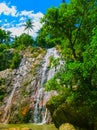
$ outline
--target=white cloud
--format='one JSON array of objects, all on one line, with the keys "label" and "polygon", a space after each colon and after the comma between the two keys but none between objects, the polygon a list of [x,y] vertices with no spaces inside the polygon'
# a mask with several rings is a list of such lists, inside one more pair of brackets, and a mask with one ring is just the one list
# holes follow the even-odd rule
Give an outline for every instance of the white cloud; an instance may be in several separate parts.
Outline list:
[{"label": "white cloud", "polygon": [[[32,11],[28,11],[24,10],[25,11],[21,11],[19,15],[19,16],[26,16],[30,18],[39,19],[42,17],[43,17],[43,13],[39,12],[38,13],[34,13],[33,9]],[[22,17],[22,18],[23,18],[24,17]]]},{"label": "white cloud", "polygon": [[9,28],[10,27],[10,23],[7,23],[3,25],[3,28]]},{"label": "white cloud", "polygon": [[[20,11],[17,11],[15,6],[10,6],[10,3],[6,4],[6,3],[4,2],[0,3],[0,15],[2,14],[6,15],[5,16],[4,24],[2,20],[0,20],[0,24],[4,25],[1,27],[3,28],[10,31],[10,33],[11,31],[13,36],[18,36],[25,32],[26,34],[27,32],[28,31],[24,31],[24,27],[23,25],[26,21],[28,18],[32,19],[33,23],[34,26],[32,31],[30,31],[30,35],[34,37],[36,37],[38,31],[42,26],[42,24],[40,22],[40,18],[44,16],[43,15],[41,12],[34,13],[34,12],[33,10],[29,11],[25,10],[18,12]],[[14,17],[14,20],[11,21],[8,16]]]},{"label": "white cloud", "polygon": [[[20,23],[16,25],[16,28],[15,26],[10,28],[7,28],[8,31],[12,32],[12,35],[15,36],[19,36],[23,33],[27,33],[27,30],[24,29],[24,27],[23,25],[22,27],[23,23]],[[36,22],[35,24],[34,22],[34,27],[32,31],[30,31],[29,35],[33,36],[35,38],[37,35],[38,30],[40,29],[42,25],[38,22]]]},{"label": "white cloud", "polygon": [[21,22],[17,24],[16,23],[16,27],[22,27],[25,23],[26,22]]},{"label": "white cloud", "polygon": [[[13,27],[8,29],[7,30],[13,33],[11,34],[14,36],[19,36],[23,33],[27,33],[27,31],[25,31],[23,26],[19,27],[18,25],[17,27]],[[34,36],[32,37],[36,37],[36,32],[32,31],[31,30],[29,35]]]},{"label": "white cloud", "polygon": [[[33,24],[34,26],[32,31],[30,31],[29,35],[33,36],[35,38],[37,35],[38,30],[42,27],[42,24],[40,22],[40,18],[44,16],[43,15],[41,12],[37,12],[39,13],[34,14],[36,13],[31,14],[33,15],[33,20],[32,18]],[[23,33],[27,33],[27,31],[24,31],[24,26],[22,25],[24,25],[26,21],[27,17],[22,17],[18,20],[21,21],[15,25],[17,26],[7,29],[12,32],[12,35],[16,36],[14,35],[18,36],[22,34]],[[26,13],[27,15],[27,10]],[[28,13],[29,15],[29,10]],[[23,21],[24,19],[25,21]],[[32,11],[31,10],[31,12],[32,12]],[[31,15],[30,14],[30,16],[31,16]],[[28,17],[29,17],[29,16],[28,15]]]},{"label": "white cloud", "polygon": [[32,15],[33,18],[38,20],[39,19],[43,17],[44,16],[43,13],[39,12],[35,14],[34,12]]},{"label": "white cloud", "polygon": [[0,14],[4,13],[2,14],[7,15],[16,16],[17,11],[15,6],[8,7],[6,3],[4,2],[2,3],[0,3]]},{"label": "white cloud", "polygon": [[34,31],[37,32],[38,32],[38,31],[42,26],[43,25],[39,22],[41,21],[34,21]]},{"label": "white cloud", "polygon": [[13,37],[14,36],[18,36],[20,35],[24,32],[24,28],[22,27],[12,27],[8,29],[7,30],[11,32],[12,32]]},{"label": "white cloud", "polygon": [[[17,24],[16,25],[16,26],[9,28],[6,29],[11,32],[12,32],[12,35],[15,36],[19,36],[23,33],[27,33],[27,30],[23,29],[26,27],[23,26],[24,22],[21,23]],[[34,26],[32,31],[30,31],[29,35],[33,36],[35,38],[37,35],[38,30],[42,27],[42,24],[38,21],[34,23]]]},{"label": "white cloud", "polygon": [[18,20],[20,21],[24,21],[28,18],[25,17],[22,17]]},{"label": "white cloud", "polygon": [[25,11],[21,11],[19,15],[20,16],[27,16],[32,17],[33,11],[29,11],[23,10]]}]

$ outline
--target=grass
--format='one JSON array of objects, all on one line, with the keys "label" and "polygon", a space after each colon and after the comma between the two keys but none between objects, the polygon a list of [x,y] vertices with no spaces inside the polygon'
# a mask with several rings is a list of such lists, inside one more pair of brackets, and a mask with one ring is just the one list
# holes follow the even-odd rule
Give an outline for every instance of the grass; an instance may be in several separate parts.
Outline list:
[{"label": "grass", "polygon": [[44,125],[30,124],[0,124],[0,130],[31,130],[29,129],[34,130],[57,130],[53,124],[47,125],[49,124]]}]

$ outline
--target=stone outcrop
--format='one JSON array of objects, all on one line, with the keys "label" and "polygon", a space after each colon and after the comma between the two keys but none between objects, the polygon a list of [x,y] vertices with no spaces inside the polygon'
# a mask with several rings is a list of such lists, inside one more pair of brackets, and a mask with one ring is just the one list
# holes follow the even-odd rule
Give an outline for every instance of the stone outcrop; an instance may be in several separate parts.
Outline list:
[{"label": "stone outcrop", "polygon": [[[97,117],[93,115],[95,114],[96,116],[97,112],[96,111],[94,112],[96,113],[92,113],[92,111],[88,106],[88,105],[83,103],[83,102],[78,103],[72,100],[66,99],[66,95],[64,94],[65,96],[61,98],[61,95],[55,98],[52,98],[51,101],[48,102],[47,105],[46,105],[50,112],[52,116],[53,121],[56,127],[59,128],[60,128],[61,125],[65,123],[69,123],[74,125],[75,126],[81,128],[77,130],[95,130],[97,129],[96,124],[96,122],[94,122],[92,124],[90,121],[91,118],[93,119],[91,120],[95,119],[95,121],[97,120]],[[91,116],[91,117],[90,119],[90,114]]]},{"label": "stone outcrop", "polygon": [[4,88],[4,99],[3,97],[1,102],[0,100],[0,123],[33,123],[33,122],[37,123],[42,122],[42,123],[46,123],[51,121],[50,115],[47,109],[46,108],[46,103],[49,99],[49,98],[55,94],[56,94],[55,91],[47,92],[45,92],[43,88],[43,84],[52,77],[53,77],[56,70],[55,69],[55,68],[52,69],[48,68],[49,64],[49,57],[51,56],[55,57],[59,57],[59,55],[55,48],[50,49],[46,51],[46,50],[40,48],[32,49],[29,47],[22,51],[20,51],[20,54],[22,57],[21,61],[18,68],[16,69],[8,69],[1,72],[0,73],[0,80],[3,81],[3,80],[5,81],[1,83],[2,88]]},{"label": "stone outcrop", "polygon": [[59,130],[78,130],[74,128],[74,126],[68,123],[64,123],[66,124],[62,124],[59,128]]},{"label": "stone outcrop", "polygon": [[[9,69],[5,70],[0,72],[0,78],[1,80],[4,79],[6,83],[2,84],[5,90],[6,90],[5,93],[6,93],[4,98],[2,102],[0,102],[0,122],[3,123],[14,122],[12,123],[19,122],[19,120],[21,120],[20,122],[24,121],[20,118],[25,118],[25,117],[30,110],[30,113],[33,109],[32,110],[33,105],[32,100],[33,102],[32,96],[35,92],[35,85],[32,85],[36,79],[37,81],[40,76],[38,73],[40,71],[40,67],[43,57],[45,53],[45,52],[43,49],[39,48],[38,49],[33,51],[33,53],[30,52],[30,48],[27,48],[27,49],[21,52],[20,52],[23,57],[20,64],[18,68],[13,70]],[[21,116],[23,117],[18,117]],[[19,118],[21,119],[18,119]]]}]

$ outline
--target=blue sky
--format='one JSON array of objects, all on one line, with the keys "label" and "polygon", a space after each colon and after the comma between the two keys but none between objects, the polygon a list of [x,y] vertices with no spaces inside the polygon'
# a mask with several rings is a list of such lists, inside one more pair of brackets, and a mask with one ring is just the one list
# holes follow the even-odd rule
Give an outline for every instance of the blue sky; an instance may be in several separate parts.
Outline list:
[{"label": "blue sky", "polygon": [[[37,33],[36,32],[40,29],[42,25],[40,23],[40,18],[43,17],[43,16],[46,12],[47,8],[55,6],[57,6],[63,1],[61,0],[39,0],[41,1],[37,0],[3,0],[5,1],[1,0],[0,1],[0,26],[4,29],[8,30],[12,32],[12,35],[17,35],[17,36],[22,34],[24,31],[24,27],[22,26],[26,21],[29,18],[33,20],[34,24],[34,30],[29,34],[32,35],[34,37],[36,37]],[[68,3],[68,0],[67,1]]]}]

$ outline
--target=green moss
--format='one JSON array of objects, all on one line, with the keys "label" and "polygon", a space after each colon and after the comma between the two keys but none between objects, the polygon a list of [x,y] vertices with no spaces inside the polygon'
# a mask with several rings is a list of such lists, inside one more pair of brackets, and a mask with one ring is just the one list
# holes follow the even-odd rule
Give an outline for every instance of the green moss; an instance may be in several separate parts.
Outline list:
[{"label": "green moss", "polygon": [[34,48],[32,47],[30,47],[30,53],[33,53],[34,52]]},{"label": "green moss", "polygon": [[21,56],[19,54],[19,52],[18,52],[13,49],[8,49],[10,50],[4,50],[4,51],[0,53],[0,71],[10,68],[15,69],[13,68],[17,68],[21,60]]},{"label": "green moss", "polygon": [[5,78],[1,78],[0,81],[0,86],[4,85],[6,83],[6,79]]},{"label": "green moss", "polygon": [[31,80],[27,81],[21,86],[21,95],[26,96],[30,94],[28,93],[30,92],[26,91],[27,86],[31,83]]},{"label": "green moss", "polygon": [[[74,101],[71,94],[67,99],[63,98],[64,101],[60,100],[61,99],[59,94],[59,99],[57,95],[56,99],[53,99],[53,101],[49,101],[47,105],[47,107],[50,111],[52,116],[52,118],[57,128],[59,128],[60,125],[64,123],[70,123],[81,128],[85,128],[89,130],[92,130],[94,126],[95,122],[97,119],[97,117],[95,116],[97,113],[97,111],[95,111],[95,114],[93,111],[91,107],[90,108],[87,104],[83,104],[85,103],[83,102],[79,104],[78,104],[77,99],[75,103],[75,99]],[[59,102],[61,103],[56,103]]]},{"label": "green moss", "polygon": [[5,90],[4,86],[6,82],[6,79],[2,78],[0,80],[0,102],[2,102],[4,98],[6,93],[6,88]]},{"label": "green moss", "polygon": [[16,67],[17,69],[19,65],[21,60],[21,56],[17,53],[19,52],[15,52],[10,64],[10,68],[15,69]]}]

